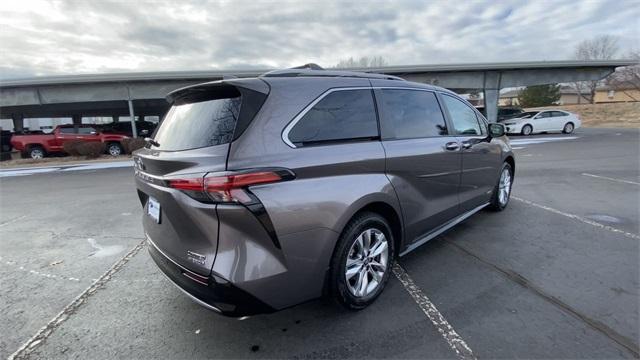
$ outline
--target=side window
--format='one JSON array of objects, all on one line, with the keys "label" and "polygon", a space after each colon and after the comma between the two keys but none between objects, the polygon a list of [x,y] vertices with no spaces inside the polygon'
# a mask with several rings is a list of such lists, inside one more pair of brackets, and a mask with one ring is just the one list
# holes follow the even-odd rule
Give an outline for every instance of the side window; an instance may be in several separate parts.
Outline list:
[{"label": "side window", "polygon": [[63,127],[61,128],[60,129],[60,133],[65,134],[76,134],[76,129],[72,127]]},{"label": "side window", "polygon": [[551,117],[551,116],[550,112],[546,111],[544,112],[542,112],[535,117],[537,119],[541,119]]},{"label": "side window", "polygon": [[89,127],[82,127],[78,128],[78,134],[88,135],[92,133],[92,132],[96,132],[96,129]]},{"label": "side window", "polygon": [[289,132],[289,140],[296,145],[303,145],[307,143],[346,140],[362,139],[378,137],[378,128],[372,94],[372,90],[339,90],[328,94],[307,112]]},{"label": "side window", "polygon": [[446,124],[435,94],[431,92],[416,90],[390,89],[383,89],[381,92],[381,103],[382,113],[381,122],[382,132],[385,138],[402,139],[429,137],[447,135],[447,131]]},{"label": "side window", "polygon": [[453,97],[443,94],[442,98],[443,98],[457,134],[466,135],[481,135],[482,133],[475,111],[468,106],[463,102]]},{"label": "side window", "polygon": [[552,113],[552,117],[562,117],[567,115],[568,114],[558,111],[553,111]]}]

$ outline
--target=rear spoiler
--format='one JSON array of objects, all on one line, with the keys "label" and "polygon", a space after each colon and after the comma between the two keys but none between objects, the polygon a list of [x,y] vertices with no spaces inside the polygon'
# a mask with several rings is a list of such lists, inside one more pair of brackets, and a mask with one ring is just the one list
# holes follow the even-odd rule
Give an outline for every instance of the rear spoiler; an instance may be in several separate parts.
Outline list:
[{"label": "rear spoiler", "polygon": [[199,99],[206,99],[232,97],[243,89],[251,90],[257,92],[267,95],[270,90],[269,85],[263,80],[255,78],[248,78],[246,79],[227,79],[198,84],[185,87],[175,90],[166,95],[166,100],[171,104],[179,104],[185,102],[190,102],[199,101]]}]

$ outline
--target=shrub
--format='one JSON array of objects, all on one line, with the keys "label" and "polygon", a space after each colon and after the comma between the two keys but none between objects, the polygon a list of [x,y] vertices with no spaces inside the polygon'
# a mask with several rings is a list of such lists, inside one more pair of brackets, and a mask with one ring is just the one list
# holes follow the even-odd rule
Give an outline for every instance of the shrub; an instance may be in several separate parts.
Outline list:
[{"label": "shrub", "polygon": [[80,156],[80,154],[78,151],[78,146],[83,143],[83,141],[77,140],[74,140],[66,142],[63,145],[63,151],[72,156]]},{"label": "shrub", "polygon": [[83,142],[77,145],[77,150],[80,155],[85,156],[89,159],[96,158],[105,153],[106,147],[105,143],[97,142]]},{"label": "shrub", "polygon": [[131,153],[134,151],[144,147],[145,146],[145,142],[143,138],[126,138],[121,141],[121,143],[126,153]]}]

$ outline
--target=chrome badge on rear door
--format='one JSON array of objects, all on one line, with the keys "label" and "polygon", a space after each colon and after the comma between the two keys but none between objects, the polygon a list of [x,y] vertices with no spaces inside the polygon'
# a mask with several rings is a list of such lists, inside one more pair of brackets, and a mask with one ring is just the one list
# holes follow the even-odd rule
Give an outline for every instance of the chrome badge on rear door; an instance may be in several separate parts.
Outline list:
[{"label": "chrome badge on rear door", "polygon": [[187,251],[187,258],[193,262],[200,265],[205,265],[206,256],[191,251]]}]

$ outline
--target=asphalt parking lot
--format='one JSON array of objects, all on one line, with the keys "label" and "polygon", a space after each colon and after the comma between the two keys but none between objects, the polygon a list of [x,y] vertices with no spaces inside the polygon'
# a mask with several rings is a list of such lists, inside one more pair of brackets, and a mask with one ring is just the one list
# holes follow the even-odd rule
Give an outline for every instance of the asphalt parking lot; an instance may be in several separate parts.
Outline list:
[{"label": "asphalt parking lot", "polygon": [[[348,312],[320,299],[278,313],[253,317],[242,321],[218,316],[189,301],[161,275],[144,249],[141,224],[142,210],[133,187],[131,167],[42,173],[0,178],[0,355],[33,358],[453,358],[638,358],[640,265],[640,132],[636,129],[580,129],[573,135],[544,135],[512,138],[517,159],[512,201],[504,213],[481,212],[398,261],[415,288],[393,277],[377,303],[361,312]],[[426,299],[450,327],[445,329],[419,301]],[[469,352],[455,353],[456,341],[465,345]],[[455,331],[453,339],[444,329]]]}]

